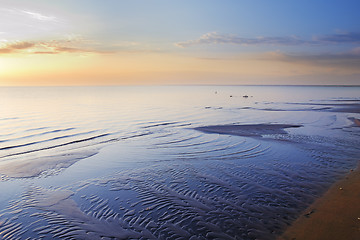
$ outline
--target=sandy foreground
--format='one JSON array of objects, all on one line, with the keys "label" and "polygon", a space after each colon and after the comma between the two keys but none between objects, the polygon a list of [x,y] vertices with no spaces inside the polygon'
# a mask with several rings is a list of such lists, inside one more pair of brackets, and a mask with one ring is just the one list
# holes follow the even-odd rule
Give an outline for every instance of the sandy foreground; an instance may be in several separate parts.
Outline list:
[{"label": "sandy foreground", "polygon": [[360,239],[360,166],[355,171],[351,171],[344,179],[336,183],[320,198],[313,203],[286,231],[278,240],[310,240],[314,239],[319,240],[346,240]]}]

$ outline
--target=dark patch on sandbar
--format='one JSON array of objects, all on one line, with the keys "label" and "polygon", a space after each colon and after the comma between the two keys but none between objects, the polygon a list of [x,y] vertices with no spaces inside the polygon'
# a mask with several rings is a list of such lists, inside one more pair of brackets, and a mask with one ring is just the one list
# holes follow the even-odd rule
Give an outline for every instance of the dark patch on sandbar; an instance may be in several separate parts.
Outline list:
[{"label": "dark patch on sandbar", "polygon": [[259,136],[273,134],[287,134],[287,132],[283,129],[290,128],[295,128],[302,127],[302,125],[282,124],[249,124],[247,125],[218,125],[198,127],[194,128],[196,130],[207,133],[212,133],[223,134],[243,136]]}]

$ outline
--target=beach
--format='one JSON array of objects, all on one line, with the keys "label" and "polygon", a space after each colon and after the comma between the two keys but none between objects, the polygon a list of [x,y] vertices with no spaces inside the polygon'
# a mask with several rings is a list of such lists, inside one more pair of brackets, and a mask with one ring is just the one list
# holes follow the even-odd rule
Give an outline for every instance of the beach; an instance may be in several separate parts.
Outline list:
[{"label": "beach", "polygon": [[[307,214],[309,220],[319,217],[320,225],[334,216],[321,213],[321,207],[312,207],[304,212],[312,203],[320,201],[330,187],[358,165],[360,150],[359,106],[358,87],[245,86],[163,86],[159,87],[38,87],[0,88],[0,100],[7,107],[0,109],[0,239],[184,239],[276,239],[301,216]],[[351,189],[352,183],[344,183],[334,189],[343,197],[356,192]],[[340,197],[336,207],[347,216],[337,214],[339,221],[350,216],[339,203],[347,203]],[[344,225],[349,227],[360,216],[351,216]],[[286,232],[283,239],[299,238]],[[353,202],[355,206],[359,196],[350,196]]]},{"label": "beach", "polygon": [[360,240],[360,166],[360,1],[250,1],[170,1],[158,0],[86,1],[2,0],[0,9],[0,240],[277,240]]},{"label": "beach", "polygon": [[360,171],[358,167],[355,171],[351,170],[351,172],[347,174],[345,178],[337,182],[322,196],[303,212],[299,218],[277,239],[279,240],[314,240],[325,239],[329,240],[350,239],[358,239],[360,236],[360,207],[359,203],[360,195]]}]

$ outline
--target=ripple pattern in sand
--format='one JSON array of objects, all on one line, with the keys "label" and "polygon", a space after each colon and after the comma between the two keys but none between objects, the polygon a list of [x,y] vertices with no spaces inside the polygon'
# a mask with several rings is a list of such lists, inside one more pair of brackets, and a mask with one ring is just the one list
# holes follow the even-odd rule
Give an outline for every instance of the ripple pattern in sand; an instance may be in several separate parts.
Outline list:
[{"label": "ripple pattern in sand", "polygon": [[103,142],[121,145],[124,152],[118,150],[117,155],[119,159],[126,155],[135,160],[136,166],[113,174],[74,183],[60,188],[45,186],[33,186],[27,187],[20,200],[14,201],[0,213],[0,238],[5,239],[246,239],[274,239],[309,204],[327,188],[334,178],[350,165],[358,155],[359,149],[355,148],[346,152],[346,160],[340,162],[336,160],[344,157],[337,149],[344,149],[352,144],[347,139],[300,135],[279,135],[271,139],[255,139],[237,136],[206,134],[190,129],[183,123],[156,123],[142,124],[144,130],[137,135],[112,135]]},{"label": "ripple pattern in sand", "polygon": [[[303,151],[289,145],[287,153],[277,151],[278,145],[234,136],[213,136],[206,142],[203,134],[187,132],[175,133],[172,141],[165,132],[158,135],[158,141],[147,145],[148,158],[157,158],[159,150],[171,153],[175,159],[187,150],[201,156],[202,161],[195,157],[178,159],[171,161],[154,161],[138,168],[127,171],[120,171],[109,176],[75,183],[61,188],[31,187],[23,194],[21,200],[14,202],[4,211],[0,218],[1,225],[0,232],[3,239],[29,238],[58,239],[257,239],[274,239],[297,215],[305,207],[320,193],[324,190],[331,179],[331,171],[308,171],[314,162],[311,156],[297,158]],[[207,151],[200,151],[201,148],[216,149],[223,154],[228,153],[232,158],[222,157],[207,159]],[[266,151],[266,155],[255,154],[251,157],[244,157],[242,151],[255,152]],[[151,151],[151,146],[159,147],[156,151]],[[291,157],[291,163],[282,160]],[[318,152],[315,148],[313,156]],[[228,148],[221,146],[234,146]],[[215,153],[210,149],[211,155]]]}]

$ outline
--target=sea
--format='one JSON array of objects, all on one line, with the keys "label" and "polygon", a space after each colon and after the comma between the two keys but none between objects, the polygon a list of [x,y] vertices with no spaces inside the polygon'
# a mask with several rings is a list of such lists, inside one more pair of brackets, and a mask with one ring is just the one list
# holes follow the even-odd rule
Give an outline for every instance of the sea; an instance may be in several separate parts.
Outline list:
[{"label": "sea", "polygon": [[[360,86],[103,86],[77,87],[0,87],[0,239],[221,239],[276,239],[315,199],[319,197],[335,182],[357,167],[360,159]],[[216,131],[200,131],[209,127]],[[230,131],[219,131],[225,126]]]}]

